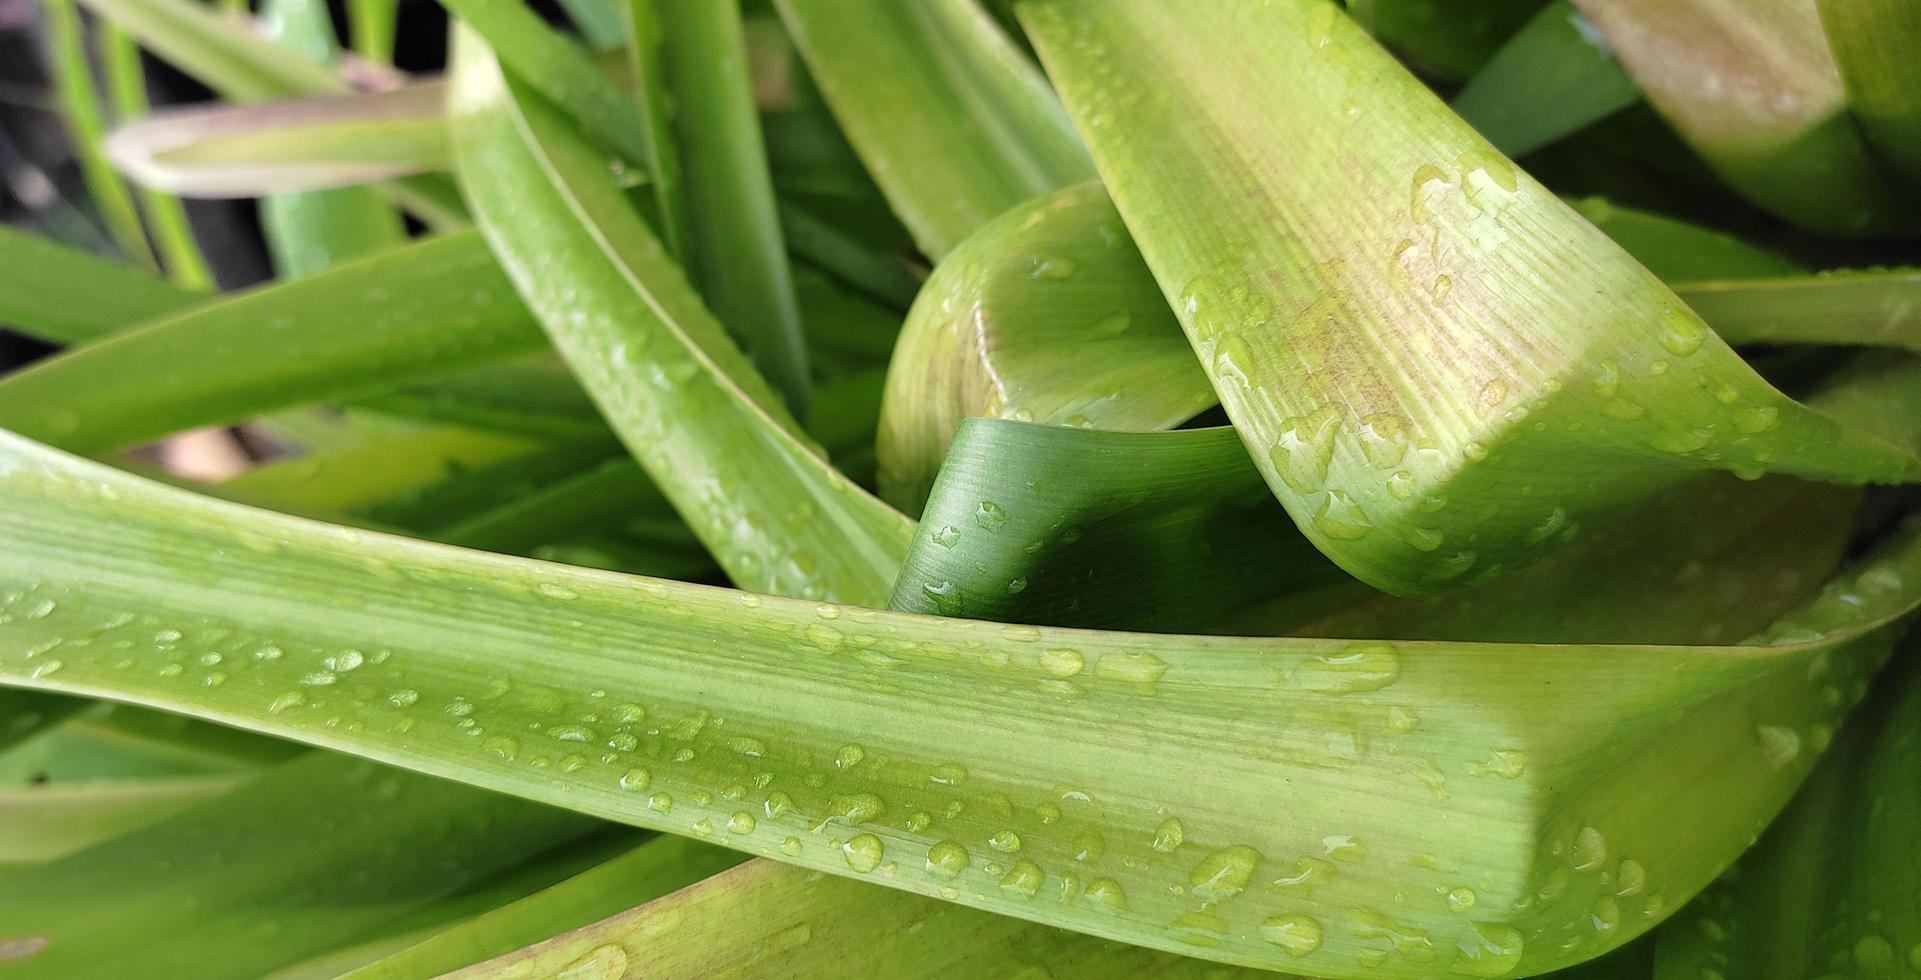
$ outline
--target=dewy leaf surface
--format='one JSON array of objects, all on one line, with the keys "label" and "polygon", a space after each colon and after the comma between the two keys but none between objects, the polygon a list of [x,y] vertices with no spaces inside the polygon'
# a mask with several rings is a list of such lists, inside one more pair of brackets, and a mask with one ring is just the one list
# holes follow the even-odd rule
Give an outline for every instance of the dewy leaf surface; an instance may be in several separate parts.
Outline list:
[{"label": "dewy leaf surface", "polygon": [[650,828],[699,836],[761,856],[1141,945],[1319,976],[1425,977],[1442,968],[1489,976],[1545,971],[1597,954],[1651,926],[1728,864],[1782,803],[1811,763],[1814,726],[1835,724],[1843,707],[1821,689],[1852,690],[1887,653],[1894,625],[1921,599],[1921,547],[1907,534],[1770,629],[1774,644],[1727,647],[1560,646],[1164,636],[1015,626],[874,612],[493,557],[263,513],[173,490],[9,436],[0,441],[1,567],[0,677],[8,684],[133,701],[359,755]]},{"label": "dewy leaf surface", "polygon": [[608,175],[604,162],[540,95],[510,84],[476,36],[462,35],[454,74],[454,132],[462,185],[501,264],[612,426],[737,584],[751,590],[883,605],[914,525],[832,468],[710,313]]},{"label": "dewy leaf surface", "polygon": [[777,0],[776,4],[841,127],[923,252],[938,259],[979,226],[1027,199],[1095,176],[1087,156],[1044,78],[974,0],[933,0],[908,4],[892,0]]},{"label": "dewy leaf surface", "polygon": [[1257,464],[1303,531],[1349,573],[1387,591],[1418,594],[1480,582],[1541,557],[1562,528],[1704,468],[1886,483],[1921,478],[1921,461],[1873,435],[1842,427],[1771,389],[1658,280],[1474,133],[1328,2],[1200,2],[1173,9],[1138,0],[1089,6],[1037,1],[1022,8],[1048,68],[1091,145],[1108,188]]}]

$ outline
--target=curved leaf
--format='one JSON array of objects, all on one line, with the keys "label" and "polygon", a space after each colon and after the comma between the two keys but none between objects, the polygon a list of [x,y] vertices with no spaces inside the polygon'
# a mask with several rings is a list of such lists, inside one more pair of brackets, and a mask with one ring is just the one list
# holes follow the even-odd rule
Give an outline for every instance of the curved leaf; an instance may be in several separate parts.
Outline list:
[{"label": "curved leaf", "polygon": [[1028,198],[1095,176],[1085,154],[1043,77],[973,0],[898,3],[893,0],[776,0],[776,4],[840,125],[922,251],[935,258],[945,255],[980,225]]},{"label": "curved leaf", "polygon": [[729,339],[609,177],[603,162],[544,98],[510,83],[475,37],[462,34],[454,75],[453,127],[461,180],[490,244],[522,295],[618,434],[735,581],[752,590],[879,604],[888,592],[913,525],[832,468]]},{"label": "curved leaf", "polygon": [[5,288],[0,288],[0,323],[52,343],[73,344],[100,338],[120,328],[208,302],[205,294],[174,285],[147,273],[0,225],[0,269],[4,269]]},{"label": "curved leaf", "polygon": [[1641,100],[1640,90],[1613,56],[1597,31],[1565,0],[1552,0],[1515,33],[1473,77],[1452,101],[1452,108],[1508,157],[1520,157]]},{"label": "curved leaf", "polygon": [[[13,619],[0,628],[3,683],[131,700],[390,762],[652,828],[707,837],[755,854],[1146,946],[1323,976],[1429,976],[1437,967],[1486,976],[1549,970],[1604,951],[1651,926],[1731,861],[1806,773],[1811,734],[1843,711],[1821,688],[1851,691],[1886,654],[1894,625],[1921,600],[1921,545],[1906,535],[1747,646],[1691,648],[1208,638],[1062,630],[872,612],[491,557],[271,515],[182,493],[8,437],[0,440],[1,590]],[[1053,899],[1068,874],[1080,889]]]},{"label": "curved leaf", "polygon": [[1574,5],[1598,28],[1651,103],[1727,184],[1762,208],[1811,230],[1845,235],[1914,230],[1917,209],[1880,168],[1849,113],[1841,77],[1828,46],[1815,0],[1573,0]]},{"label": "curved leaf", "polygon": [[1911,180],[1921,178],[1921,104],[1915,93],[1921,90],[1921,9],[1900,0],[1817,0],[1822,28],[1845,87],[1848,108],[1861,125],[1870,143],[1896,171]]},{"label": "curved leaf", "polygon": [[[1047,66],[1090,141],[1108,188],[1268,484],[1314,543],[1356,577],[1389,591],[1420,595],[1485,580],[1546,554],[1561,529],[1704,468],[1775,472],[1819,479],[1896,482],[1921,478],[1921,459],[1797,404],[1767,385],[1651,274],[1480,139],[1329,4],[1193,4],[1180,11],[1127,0],[1069,14],[1063,4],[1038,1],[1023,8]],[[1130,100],[1123,93],[1142,85],[1166,97]]]}]

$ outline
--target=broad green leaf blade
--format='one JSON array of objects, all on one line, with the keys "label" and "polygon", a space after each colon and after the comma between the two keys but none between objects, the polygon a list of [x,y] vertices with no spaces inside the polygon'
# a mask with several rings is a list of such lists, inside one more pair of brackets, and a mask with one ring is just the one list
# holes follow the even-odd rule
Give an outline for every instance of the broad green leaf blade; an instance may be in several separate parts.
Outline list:
[{"label": "broad green leaf blade", "polygon": [[962,424],[937,481],[890,601],[890,609],[997,621],[1175,632],[1199,632],[1221,615],[1251,601],[1346,579],[1298,533],[1249,464],[1232,429],[1226,427],[1163,433],[1120,433],[976,420]]},{"label": "broad green leaf blade", "polygon": [[176,286],[133,267],[105,260],[39,237],[0,226],[0,317],[1,323],[48,342],[68,345],[96,339],[129,325],[206,303],[205,294]]},{"label": "broad green leaf blade", "polygon": [[1807,229],[1834,234],[1865,234],[1913,231],[1917,210],[1877,163],[1848,110],[1842,79],[1824,33],[1816,2],[1804,0],[1572,0],[1598,29],[1652,104],[1727,184],[1758,206]]},{"label": "broad green leaf blade", "polygon": [[0,864],[43,863],[147,825],[234,788],[235,777],[213,776],[48,785],[0,790]]},{"label": "broad green leaf blade", "polygon": [[[646,827],[707,837],[756,855],[953,900],[970,906],[1191,955],[1325,976],[1429,977],[1437,968],[1489,976],[1546,971],[1597,954],[1651,926],[1734,858],[1808,770],[1812,751],[1787,752],[1777,728],[1792,728],[1804,746],[1843,710],[1820,687],[1850,691],[1885,657],[1895,624],[1921,600],[1921,545],[1906,535],[1772,627],[1759,645],[1683,648],[1182,637],[1064,630],[872,612],[493,557],[272,515],[170,489],[8,436],[0,441],[2,587],[13,620],[0,629],[3,683],[129,700],[328,747]],[[1084,889],[1065,903],[1039,897],[1071,873]]]},{"label": "broad green leaf blade", "polygon": [[453,122],[460,177],[495,254],[610,423],[736,583],[751,590],[882,605],[912,533],[912,524],[829,466],[715,320],[609,177],[601,159],[541,95],[510,85],[478,39],[462,34],[455,68]]},{"label": "broad green leaf blade", "polygon": [[1126,431],[1149,431],[1174,427],[1216,403],[1215,395],[1103,188],[1093,181],[1020,205],[986,224],[941,262],[916,301],[893,352],[878,443],[880,487],[888,500],[909,513],[921,507],[962,419],[975,416]]},{"label": "broad green leaf blade", "polygon": [[0,693],[0,753],[58,723],[87,706],[87,701],[45,695],[34,692],[8,690]]},{"label": "broad green leaf blade", "polygon": [[93,77],[88,45],[74,0],[50,0],[45,5],[55,92],[63,121],[68,128],[88,194],[100,214],[114,243],[126,260],[150,270],[158,268],[130,189],[108,160],[102,148],[106,125],[100,95]]},{"label": "broad green leaf blade", "polygon": [[1775,343],[1835,344],[1900,347],[1921,352],[1921,269],[1834,270],[1817,274],[1678,283],[1675,291],[1727,341],[1734,344]]},{"label": "broad green leaf blade", "polygon": [[0,424],[86,452],[104,451],[184,429],[319,400],[344,399],[394,388],[410,381],[540,347],[541,337],[476,233],[459,233],[424,241],[315,276],[227,296],[43,362],[0,381]]},{"label": "broad green leaf blade", "polygon": [[594,822],[574,814],[329,753],[310,753],[248,782],[227,794],[58,860],[10,873],[0,903],[0,947],[11,952],[9,972],[22,976],[126,975],[247,977],[338,944],[538,850],[586,832]]},{"label": "broad green leaf blade", "polygon": [[538,14],[519,0],[442,0],[442,5],[486,39],[489,47],[527,83],[576,119],[588,133],[632,163],[650,160],[652,129],[641,109],[598,68],[589,53],[542,21]]},{"label": "broad green leaf blade", "polygon": [[1137,976],[1165,978],[1288,978],[1250,970],[1227,970],[1215,964],[1022,922],[850,881],[822,880],[795,868],[757,860],[640,907],[452,974],[460,978],[510,978],[584,975],[599,978],[697,978],[784,976],[863,976],[897,978],[1045,976],[1065,980]]},{"label": "broad green leaf blade", "polygon": [[1640,90],[1612,55],[1597,31],[1565,0],[1551,0],[1505,43],[1451,102],[1454,109],[1507,157],[1520,157],[1641,100]]},{"label": "broad green leaf blade", "polygon": [[810,382],[803,331],[748,74],[748,57],[737,0],[670,0],[656,7],[664,29],[663,50],[675,138],[684,176],[691,245],[678,251],[708,308],[739,342],[753,364],[799,418],[808,414]]},{"label": "broad green leaf blade", "polygon": [[1848,109],[1860,124],[1872,146],[1894,171],[1910,180],[1921,178],[1921,103],[1916,94],[1921,88],[1921,8],[1901,0],[1818,0],[1820,24],[1844,84]]},{"label": "broad green leaf blade", "polygon": [[[1788,808],[1732,870],[1658,932],[1656,980],[1693,980],[1711,975],[1769,980],[1823,976],[1895,978],[1921,968],[1921,856],[1915,846],[1916,823],[1921,820],[1921,786],[1914,777],[1921,765],[1921,674],[1912,640],[1881,675]],[[1824,728],[1810,734],[1818,750],[1833,732]],[[1857,696],[1858,692],[1832,688],[1835,697]]]},{"label": "broad green leaf blade", "polygon": [[326,95],[254,104],[206,106],[166,110],[117,129],[106,144],[115,163],[142,184],[196,197],[249,196],[281,191],[341,187],[447,168],[450,163],[444,123],[444,84],[424,81],[385,92]]},{"label": "broad green leaf blade", "polygon": [[[260,203],[260,223],[276,272],[283,279],[315,274],[343,261],[383,251],[407,240],[400,215],[370,187],[344,187],[330,190],[267,195]],[[309,0],[262,0],[260,19],[265,36],[290,48],[296,55],[330,67],[337,59],[339,51],[328,9]]]},{"label": "broad green leaf blade", "polygon": [[[550,938],[646,903],[741,863],[742,855],[685,838],[660,837],[552,887],[474,918],[346,975],[354,980],[400,980],[445,974]],[[881,896],[892,896],[890,891],[870,889]]]},{"label": "broad green leaf blade", "polygon": [[[1247,5],[1213,0],[1172,9],[1126,0],[1084,10],[1046,1],[1022,8],[1049,69],[1090,142],[1108,188],[1268,484],[1314,543],[1356,577],[1388,591],[1417,595],[1483,581],[1545,555],[1561,529],[1708,467],[1836,480],[1896,482],[1921,478],[1921,460],[1875,436],[1841,426],[1771,389],[1651,274],[1482,140],[1327,2]],[[1129,100],[1118,94],[1144,85],[1167,97]]]},{"label": "broad green leaf blade", "polygon": [[893,0],[776,0],[776,4],[841,126],[922,251],[938,259],[978,227],[1021,201],[1095,176],[1085,154],[1043,77],[973,0],[900,3]]},{"label": "broad green leaf blade", "polygon": [[[138,196],[163,267],[172,281],[186,289],[211,290],[215,285],[213,275],[195,237],[181,201],[171,194],[145,187]],[[145,72],[138,46],[126,32],[110,23],[101,25],[102,61],[117,121],[122,122],[147,115],[150,109]],[[112,160],[112,139],[110,135],[102,144],[102,151]]]},{"label": "broad green leaf blade", "polygon": [[1570,202],[1576,211],[1664,281],[1671,283],[1716,279],[1728,279],[1791,275],[1805,270],[1781,255],[1743,241],[1731,235],[1650,212],[1616,205],[1602,198],[1590,197]]}]

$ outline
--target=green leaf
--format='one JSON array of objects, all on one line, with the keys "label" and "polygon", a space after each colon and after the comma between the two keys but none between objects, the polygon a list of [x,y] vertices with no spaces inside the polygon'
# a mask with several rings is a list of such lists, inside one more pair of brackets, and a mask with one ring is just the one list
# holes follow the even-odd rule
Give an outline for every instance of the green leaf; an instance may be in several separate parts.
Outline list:
[{"label": "green leaf", "polygon": [[846,881],[820,879],[794,868],[759,860],[703,881],[673,895],[455,973],[452,977],[625,976],[642,969],[649,977],[758,977],[774,970],[790,976],[866,976],[900,978],[967,976],[1046,976],[1064,980],[1135,976],[1166,978],[1287,978],[1254,970],[1227,970],[1216,964],[1058,930],[1037,928],[1021,921]]},{"label": "green leaf", "polygon": [[[1888,652],[1894,625],[1921,599],[1921,545],[1904,535],[1747,646],[1686,648],[1182,637],[1051,629],[872,612],[492,557],[276,516],[173,490],[7,436],[0,440],[3,611],[0,674],[9,685],[111,696],[386,761],[645,827],[710,837],[757,855],[954,900],[975,907],[1192,955],[1329,976],[1429,976],[1437,967],[1482,975],[1546,971],[1604,951],[1651,926],[1730,862],[1782,803],[1813,761],[1756,725],[1811,732],[1842,712],[1820,689],[1852,690]],[[1085,889],[1066,904],[1043,898],[1070,873]],[[1476,893],[1468,914],[1446,901],[1457,887]],[[1614,929],[1569,933],[1618,912]]]},{"label": "green leaf", "polygon": [[[195,237],[181,201],[171,194],[144,187],[140,193],[140,203],[164,267],[172,281],[187,289],[210,290],[215,286],[213,275]],[[126,32],[111,24],[103,24],[100,33],[103,48],[102,61],[118,123],[146,115],[149,109],[145,72],[138,46]],[[112,161],[112,137],[102,143],[102,152]]]},{"label": "green leaf", "polygon": [[1821,24],[1845,89],[1848,108],[1886,164],[1910,181],[1921,177],[1921,102],[1914,93],[1921,90],[1921,8],[1896,0],[1817,0]]},{"label": "green leaf", "polygon": [[[1921,460],[1871,434],[1844,427],[1771,389],[1650,273],[1479,138],[1329,4],[1207,5],[1180,13],[1129,0],[1069,18],[1059,3],[1023,7],[1049,70],[1090,141],[1108,188],[1268,484],[1314,543],[1353,575],[1387,591],[1418,595],[1486,580],[1545,555],[1559,529],[1705,468],[1782,473],[1817,479],[1896,482],[1921,478]],[[1118,93],[1145,86],[1166,97],[1128,100]]]},{"label": "green leaf", "polygon": [[1805,270],[1789,259],[1728,234],[1639,209],[1618,206],[1602,198],[1590,197],[1569,202],[1581,216],[1601,230],[1631,255],[1667,283],[1681,283],[1693,281],[1791,275]]},{"label": "green leaf", "polygon": [[237,780],[233,777],[211,776],[33,786],[0,790],[0,864],[44,863],[147,825],[230,790]]},{"label": "green leaf", "polygon": [[1415,69],[1445,80],[1467,79],[1493,58],[1506,40],[1519,31],[1543,4],[1543,0],[1455,0],[1444,5],[1425,0],[1349,0],[1347,7],[1353,17],[1377,39],[1405,59]]},{"label": "green leaf", "polygon": [[888,376],[878,446],[881,492],[894,505],[910,513],[921,507],[961,420],[980,416],[1125,431],[1150,431],[1174,427],[1218,402],[1179,327],[1101,185],[1090,181],[1015,207],[983,226],[942,261],[916,301],[896,345]]},{"label": "green leaf", "polygon": [[1593,28],[1567,0],[1552,0],[1506,41],[1451,102],[1457,112],[1508,157],[1520,157],[1641,100],[1640,91]]},{"label": "green leaf", "polygon": [[733,579],[747,589],[877,605],[883,603],[912,532],[912,524],[829,466],[714,319],[609,177],[601,159],[543,97],[507,80],[476,37],[462,35],[469,44],[457,48],[452,124],[461,180],[495,254],[612,426]]},{"label": "green leaf", "polygon": [[1850,113],[1834,55],[1829,50],[1816,4],[1807,0],[1694,0],[1685,4],[1656,0],[1572,0],[1599,30],[1649,101],[1729,186],[1758,206],[1806,229],[1835,234],[1880,234],[1914,230],[1917,213],[1903,192],[1880,168]]},{"label": "green leaf", "polygon": [[776,4],[841,127],[923,252],[938,259],[979,226],[1024,200],[1094,176],[1085,154],[1048,86],[1025,56],[972,0],[943,0],[905,4],[887,0],[776,0]]},{"label": "green leaf", "polygon": [[681,190],[681,168],[672,125],[674,108],[666,77],[663,29],[653,0],[621,0],[623,20],[629,40],[627,47],[627,68],[636,93],[634,101],[647,127],[649,139],[643,164],[648,176],[661,237],[670,255],[683,255],[693,233],[689,226],[688,202]]},{"label": "green leaf", "polygon": [[444,123],[445,85],[426,81],[383,92],[326,95],[262,103],[169,109],[117,129],[107,142],[113,161],[142,184],[194,196],[249,196],[280,191],[342,187],[447,168],[451,164]]},{"label": "green leaf", "polygon": [[[368,187],[344,187],[330,190],[267,195],[260,203],[260,222],[276,271],[284,279],[314,274],[340,262],[385,250],[407,240],[401,216]],[[309,0],[262,0],[260,16],[264,34],[317,64],[330,65],[338,58],[338,47],[328,9]]]},{"label": "green leaf", "polygon": [[1772,343],[1836,344],[1901,347],[1921,352],[1921,270],[1910,268],[1835,271],[1819,274],[1680,283],[1675,291],[1731,344]]},{"label": "green leaf", "polygon": [[103,259],[9,228],[0,226],[0,276],[4,276],[5,288],[0,288],[0,322],[51,343],[74,344],[103,337],[128,325],[207,303],[205,294],[169,283],[139,269]]},{"label": "green leaf", "polygon": [[585,131],[628,160],[639,164],[653,156],[651,124],[635,101],[622,92],[597,66],[589,54],[541,20],[538,14],[519,0],[442,0],[442,4],[487,40],[487,44],[530,85],[581,123]]},{"label": "green leaf", "polygon": [[84,31],[73,0],[50,0],[45,7],[55,90],[63,122],[68,127],[87,191],[121,254],[132,263],[151,270],[158,268],[130,190],[102,151],[105,123],[99,92],[93,78]]},{"label": "green leaf", "polygon": [[293,56],[288,49],[251,31],[245,22],[225,17],[208,5],[185,0],[80,0],[86,6],[121,27],[161,57],[184,69],[226,98],[241,101],[259,101],[285,95],[348,91],[349,85],[334,72],[313,61]]},{"label": "green leaf", "polygon": [[379,63],[390,63],[394,54],[398,0],[347,0],[347,16],[352,48],[356,54]]},{"label": "green leaf", "polygon": [[[684,838],[661,837],[655,839],[552,887],[464,922],[408,948],[346,975],[353,980],[393,980],[442,975],[612,916],[692,884],[742,862],[742,855]],[[885,896],[892,893],[877,889],[865,889]]]},{"label": "green leaf", "polygon": [[[1912,641],[1880,676],[1788,808],[1732,870],[1658,932],[1656,980],[1717,976],[1773,980],[1814,976],[1899,977],[1921,965],[1921,872],[1914,841],[1921,810],[1921,787],[1913,777],[1921,763],[1921,678]],[[1806,733],[1810,749],[1820,751],[1834,732],[1825,726]],[[1838,681],[1828,688],[1836,698],[1860,697],[1864,681],[1851,690]],[[1780,751],[1790,750],[1789,735],[1777,735]]]},{"label": "green leaf", "polygon": [[247,977],[339,943],[542,848],[584,833],[593,822],[576,815],[329,753],[314,753],[284,764],[216,799],[55,861],[9,873],[0,904],[0,948],[9,951],[9,971],[22,976],[148,975]]},{"label": "green leaf", "polygon": [[[541,337],[475,233],[459,233],[421,242],[307,278],[230,295],[38,364],[0,380],[0,424],[85,452],[100,452],[184,429],[320,400],[349,399],[469,365],[538,348]],[[126,296],[97,301],[121,304]]]},{"label": "green leaf", "polygon": [[803,332],[748,75],[748,59],[737,0],[670,0],[657,7],[665,33],[663,50],[676,144],[681,155],[691,243],[679,251],[710,311],[737,339],[752,362],[798,417],[806,417],[810,399],[810,381]]},{"label": "green leaf", "polygon": [[1346,579],[1316,552],[1269,495],[1230,427],[1151,433],[1104,432],[971,419],[959,426],[890,600],[890,609],[994,621],[1176,632],[1202,630],[1223,614],[1257,599]]}]

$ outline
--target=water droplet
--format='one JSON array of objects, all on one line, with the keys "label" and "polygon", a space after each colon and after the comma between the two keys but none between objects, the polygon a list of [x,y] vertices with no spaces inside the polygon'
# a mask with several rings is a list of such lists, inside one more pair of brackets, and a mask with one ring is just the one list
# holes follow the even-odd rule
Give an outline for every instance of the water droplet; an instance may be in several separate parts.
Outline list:
[{"label": "water droplet", "polygon": [[1084,894],[1111,913],[1118,914],[1128,909],[1128,903],[1122,887],[1111,878],[1096,878],[1087,885]]},{"label": "water droplet", "polygon": [[1003,830],[995,833],[988,838],[988,844],[996,850],[1006,853],[1017,852],[1021,847],[1021,840],[1017,834],[1009,830]]},{"label": "water droplet", "polygon": [[1519,965],[1524,949],[1522,936],[1516,929],[1502,924],[1477,922],[1471,924],[1471,930],[1462,934],[1457,945],[1459,955],[1451,967],[1451,972],[1471,977],[1488,978],[1505,977]]},{"label": "water droplet", "polygon": [[651,775],[646,769],[629,769],[620,777],[618,782],[621,789],[632,792],[638,792],[646,790],[651,782]]},{"label": "water droplet", "polygon": [[853,768],[865,759],[865,749],[857,744],[850,744],[841,747],[838,751],[834,762],[836,769],[844,771]]},{"label": "water droplet", "polygon": [[952,840],[944,840],[930,846],[926,859],[926,870],[934,876],[951,879],[971,865],[971,859],[964,845]]},{"label": "water droplet", "polygon": [[1761,725],[1756,728],[1757,739],[1763,758],[1770,767],[1777,770],[1784,769],[1795,762],[1801,751],[1801,739],[1798,733],[1790,727],[1774,725]]},{"label": "water droplet", "polygon": [[1076,272],[1077,264],[1072,259],[1036,256],[1028,260],[1029,274],[1031,278],[1057,281],[1069,278]]},{"label": "water droplet", "polygon": [[271,715],[278,715],[294,707],[302,706],[307,702],[304,695],[298,692],[286,692],[273,699],[267,707],[267,712]]},{"label": "water droplet", "polygon": [[737,811],[730,818],[726,828],[732,833],[742,835],[750,833],[756,828],[756,820],[752,814],[745,811]]},{"label": "water droplet", "polygon": [[849,867],[858,872],[865,873],[873,871],[879,865],[884,854],[884,845],[874,834],[862,833],[851,838],[842,845],[843,857]]},{"label": "water droplet", "polygon": [[1644,866],[1631,858],[1621,862],[1616,873],[1616,895],[1623,897],[1631,897],[1639,894],[1646,888],[1647,874]]},{"label": "water droplet", "polygon": [[974,517],[976,525],[990,532],[996,532],[1007,523],[1008,516],[1003,508],[995,502],[990,500],[981,500],[978,505]]},{"label": "water droplet", "polygon": [[1586,871],[1595,869],[1605,862],[1607,855],[1607,846],[1605,838],[1600,830],[1592,826],[1581,829],[1576,836],[1574,844],[1574,867],[1578,870]]},{"label": "water droplet", "polygon": [[1325,536],[1336,540],[1357,540],[1366,536],[1374,527],[1373,522],[1357,504],[1343,491],[1333,490],[1326,494],[1319,509],[1312,518],[1312,525]]},{"label": "water droplet", "polygon": [[1394,413],[1376,413],[1360,420],[1359,438],[1363,452],[1371,464],[1380,469],[1396,467],[1405,457],[1409,443],[1408,420]]},{"label": "water droplet", "polygon": [[1743,434],[1760,434],[1778,427],[1778,410],[1771,406],[1752,406],[1735,410],[1731,414],[1731,424],[1736,431]]},{"label": "water droplet", "polygon": [[936,543],[946,548],[952,548],[959,542],[960,532],[955,528],[949,525],[943,525],[935,530],[931,536]]},{"label": "water droplet", "polygon": [[1164,675],[1168,668],[1165,662],[1152,654],[1116,652],[1104,655],[1096,664],[1094,672],[1097,676],[1142,683],[1154,683]]},{"label": "water droplet", "polygon": [[797,856],[802,852],[803,846],[802,841],[797,837],[793,836],[789,836],[784,838],[780,846],[782,853],[791,857]]},{"label": "water droplet", "polygon": [[1070,677],[1080,673],[1084,665],[1083,655],[1077,650],[1066,648],[1051,648],[1042,651],[1039,659],[1042,667],[1046,672],[1056,677]]},{"label": "water droplet", "polygon": [[1367,852],[1366,846],[1351,835],[1343,834],[1325,836],[1322,841],[1324,854],[1336,861],[1353,864],[1364,860]]},{"label": "water droplet", "polygon": [[664,792],[651,794],[648,800],[648,806],[650,810],[664,814],[672,812],[674,801],[671,794]]},{"label": "water droplet", "polygon": [[485,737],[481,747],[483,751],[504,761],[513,761],[517,759],[520,746],[518,740],[511,736],[501,735]]},{"label": "water droplet", "polygon": [[1259,851],[1245,845],[1233,845],[1215,852],[1202,859],[1191,872],[1189,880],[1195,894],[1204,900],[1212,902],[1233,898],[1244,891],[1262,857]]},{"label": "water droplet", "polygon": [[1044,873],[1038,865],[1029,860],[1019,860],[1013,867],[1000,881],[1000,887],[1020,894],[1031,899],[1037,894],[1044,881]]},{"label": "water droplet", "polygon": [[1336,653],[1319,655],[1309,659],[1296,670],[1291,679],[1293,685],[1304,689],[1339,694],[1375,691],[1391,685],[1399,676],[1400,665],[1397,653],[1391,645],[1376,641],[1350,643]]},{"label": "water droplet", "polygon": [[1464,886],[1458,886],[1449,890],[1446,895],[1448,906],[1453,912],[1462,912],[1474,907],[1477,897],[1473,890]]},{"label": "water droplet", "polygon": [[857,793],[833,796],[830,800],[829,807],[832,815],[843,818],[850,824],[858,824],[872,821],[885,812],[885,805],[879,797],[868,793]]},{"label": "water droplet", "polygon": [[549,598],[561,600],[570,600],[578,597],[578,593],[571,589],[558,583],[550,582],[542,582],[537,587],[540,594]]},{"label": "water droplet", "polygon": [[1317,919],[1303,914],[1287,914],[1267,918],[1260,928],[1261,937],[1292,957],[1301,957],[1311,954],[1321,947],[1323,936],[1323,927]]},{"label": "water droplet", "polygon": [[1678,357],[1688,356],[1700,348],[1707,337],[1707,328],[1693,313],[1681,309],[1669,309],[1662,314],[1660,322],[1660,344],[1672,354]]},{"label": "water droplet", "polygon": [[1153,850],[1163,853],[1173,853],[1184,841],[1184,827],[1178,818],[1169,816],[1156,829],[1151,842]]},{"label": "water droplet", "polygon": [[1078,833],[1073,840],[1071,856],[1076,860],[1085,863],[1091,863],[1100,859],[1104,852],[1105,840],[1099,833],[1090,829]]},{"label": "water droplet", "polygon": [[1283,430],[1268,456],[1276,472],[1288,487],[1303,495],[1315,492],[1324,487],[1338,429],[1339,415],[1331,406],[1326,406],[1310,415],[1293,417],[1281,422]]}]

